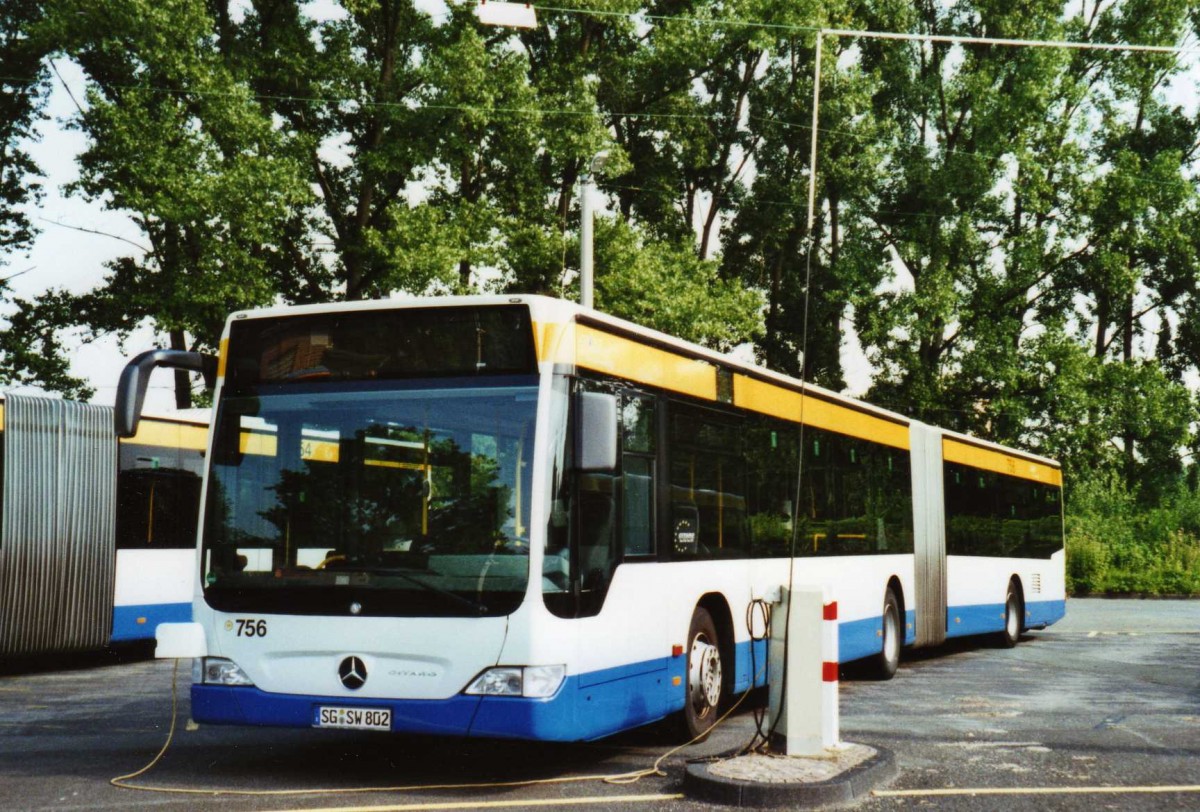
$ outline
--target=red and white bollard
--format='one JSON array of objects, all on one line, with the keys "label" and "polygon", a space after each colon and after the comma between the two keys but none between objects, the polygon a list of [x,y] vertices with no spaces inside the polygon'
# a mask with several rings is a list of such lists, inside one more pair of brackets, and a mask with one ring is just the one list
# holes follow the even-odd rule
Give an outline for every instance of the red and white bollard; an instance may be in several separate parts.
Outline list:
[{"label": "red and white bollard", "polygon": [[773,733],[770,744],[773,751],[785,755],[814,756],[823,755],[840,745],[838,695],[838,637],[837,604],[830,600],[822,587],[798,586],[789,591],[786,587],[780,587],[780,600],[773,609],[769,655],[770,702],[768,719]]}]

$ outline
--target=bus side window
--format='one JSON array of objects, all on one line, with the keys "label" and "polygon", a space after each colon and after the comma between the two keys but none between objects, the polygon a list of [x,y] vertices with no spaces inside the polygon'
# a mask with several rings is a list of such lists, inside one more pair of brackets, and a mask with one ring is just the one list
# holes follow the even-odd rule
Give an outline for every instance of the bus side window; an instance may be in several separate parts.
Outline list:
[{"label": "bus side window", "polygon": [[624,556],[642,556],[655,554],[654,509],[654,490],[656,415],[654,399],[625,392],[621,411],[622,447],[621,465],[622,483],[621,529]]},{"label": "bus side window", "polygon": [[669,443],[670,461],[670,503],[673,528],[672,552],[678,558],[742,558],[749,556],[750,524],[747,509],[746,456],[743,449],[744,419],[739,416],[673,402],[671,406]]},{"label": "bus side window", "polygon": [[117,497],[116,546],[120,549],[183,549],[195,547],[195,530],[198,514],[201,478],[192,472],[172,468],[129,468],[118,472]]},{"label": "bus side window", "polygon": [[580,592],[580,615],[590,615],[598,612],[603,602],[616,562],[616,503],[614,491],[615,477],[607,474],[580,474],[578,489],[578,580]]},{"label": "bus side window", "polygon": [[[565,617],[595,616],[602,608],[613,573],[620,559],[620,505],[618,501],[621,495],[620,458],[621,442],[614,436],[617,470],[587,470],[579,467],[581,449],[578,433],[585,430],[583,399],[574,395],[591,392],[615,395],[611,387],[603,383],[576,379],[571,388],[570,413],[566,430],[571,449],[568,472],[560,484],[560,494],[568,525],[565,532],[550,530],[572,548],[556,566],[560,571],[566,562],[567,575],[557,577],[558,582],[565,582],[570,590],[558,598],[547,592],[547,604],[555,614]],[[618,408],[618,423],[624,422]],[[622,425],[616,425],[618,435]]]},{"label": "bus side window", "polygon": [[[788,556],[791,551],[795,508],[798,442],[798,426],[775,418],[755,417],[747,421],[743,454],[748,477],[747,514],[751,535],[751,544],[755,557]],[[804,554],[802,541],[799,546],[798,554]]]}]

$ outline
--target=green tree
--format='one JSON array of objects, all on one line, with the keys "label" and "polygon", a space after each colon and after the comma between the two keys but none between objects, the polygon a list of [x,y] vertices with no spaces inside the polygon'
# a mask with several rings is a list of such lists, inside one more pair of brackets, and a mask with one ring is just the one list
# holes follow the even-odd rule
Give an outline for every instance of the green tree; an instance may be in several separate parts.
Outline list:
[{"label": "green tree", "polygon": [[[318,191],[310,206],[298,207],[281,245],[288,260],[279,269],[286,276],[293,266],[303,271],[288,290],[290,300],[360,299],[384,296],[394,289],[413,289],[397,273],[429,266],[396,259],[394,246],[411,247],[413,221],[404,214],[411,184],[431,160],[436,114],[424,107],[429,76],[423,65],[435,31],[429,15],[407,0],[366,0],[343,3],[322,20],[309,16],[308,4],[287,0],[263,0],[253,3],[240,23],[224,22],[226,48],[246,85],[250,87],[266,115],[278,120],[282,152],[303,168],[306,179]],[[230,21],[235,3],[220,2],[217,19]]]},{"label": "green tree", "polygon": [[[226,314],[235,309],[272,303],[276,294],[267,259],[287,210],[307,195],[293,162],[279,155],[278,140],[270,122],[211,45],[212,27],[206,7],[196,0],[177,0],[167,3],[76,3],[63,0],[56,21],[64,50],[81,64],[88,78],[87,104],[74,123],[88,136],[89,145],[80,158],[80,178],[71,187],[92,201],[129,213],[144,233],[147,251],[114,260],[101,287],[76,299],[76,309],[82,322],[95,332],[126,332],[146,320],[167,335],[173,349],[214,349]],[[185,374],[176,375],[176,406],[190,406],[190,389]]]},{"label": "green tree", "polygon": [[757,148],[754,156],[758,172],[731,225],[722,261],[722,273],[766,292],[765,334],[758,349],[765,364],[838,390],[844,387],[840,350],[844,335],[843,322],[853,301],[867,299],[885,275],[881,248],[859,213],[870,205],[882,170],[882,152],[875,145],[883,139],[889,124],[870,115],[870,97],[878,82],[853,65],[837,66],[844,42],[829,38],[821,77],[823,96],[813,232],[808,232],[807,215],[810,174],[810,134],[811,108],[815,39],[789,36],[776,43],[764,75],[749,98],[754,111],[747,124]]},{"label": "green tree", "polygon": [[[12,266],[14,257],[29,248],[38,232],[27,212],[42,200],[41,173],[26,145],[36,137],[35,125],[44,118],[43,110],[48,93],[49,66],[46,61],[47,43],[41,32],[44,14],[43,4],[29,0],[13,0],[0,6],[0,274]],[[73,395],[91,394],[81,381],[70,376],[59,333],[44,317],[34,313],[30,302],[9,297],[9,276],[0,277],[0,295],[6,302],[6,327],[0,331],[0,381],[18,384],[42,384]]]},{"label": "green tree", "polygon": [[31,0],[13,0],[0,7],[0,269],[10,263],[8,256],[29,246],[37,232],[24,209],[41,200],[41,185],[36,179],[42,175],[23,144],[36,137],[34,127],[41,118],[48,87],[48,69],[44,61],[45,45],[37,33],[43,14],[42,4]]},{"label": "green tree", "polygon": [[744,289],[738,281],[720,279],[716,261],[698,259],[690,239],[678,244],[650,236],[619,218],[602,218],[596,225],[597,259],[596,303],[600,309],[681,338],[705,344],[720,351],[728,351],[755,338],[759,330],[762,301],[757,291]]}]

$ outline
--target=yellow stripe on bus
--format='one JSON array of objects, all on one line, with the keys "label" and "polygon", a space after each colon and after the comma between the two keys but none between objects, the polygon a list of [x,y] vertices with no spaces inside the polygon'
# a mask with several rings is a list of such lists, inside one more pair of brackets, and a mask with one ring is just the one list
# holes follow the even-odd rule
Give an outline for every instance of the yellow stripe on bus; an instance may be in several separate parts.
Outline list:
[{"label": "yellow stripe on bus", "polygon": [[228,355],[228,339],[222,339],[219,344],[218,364],[217,375],[218,379],[223,379],[226,374]]},{"label": "yellow stripe on bus", "polygon": [[806,425],[880,443],[900,449],[909,449],[909,430],[907,426],[831,402],[811,397],[805,398],[797,392],[743,375],[734,374],[734,405],[797,423],[802,417]]},{"label": "yellow stripe on bus", "polygon": [[328,462],[335,463],[339,461],[340,448],[337,442],[331,441],[322,441],[302,440],[301,445],[301,459],[308,461]]},{"label": "yellow stripe on bus", "polygon": [[419,471],[424,472],[430,467],[419,463],[414,463],[383,460],[376,460],[368,459],[363,461],[364,466],[378,467]]},{"label": "yellow stripe on bus", "polygon": [[710,363],[663,350],[623,337],[582,325],[576,325],[576,366],[710,400],[716,400],[716,368]]},{"label": "yellow stripe on bus", "polygon": [[549,322],[535,322],[533,325],[536,355],[539,362],[571,363],[573,359],[563,355],[569,355],[569,348],[563,344],[562,338],[574,325]]},{"label": "yellow stripe on bus", "polygon": [[239,441],[239,451],[243,454],[274,457],[277,451],[277,439],[275,435],[242,431]]},{"label": "yellow stripe on bus", "polygon": [[139,423],[138,430],[134,437],[121,441],[125,443],[203,451],[207,446],[208,426],[202,426],[158,421],[151,418],[143,418]]},{"label": "yellow stripe on bus", "polygon": [[1062,473],[1058,468],[995,450],[981,447],[947,438],[943,438],[943,459],[947,462],[957,463],[1056,486],[1062,486]]},{"label": "yellow stripe on bus", "polygon": [[[244,454],[273,457],[277,454],[278,440],[274,434],[257,431],[242,431],[239,443],[240,452]],[[300,452],[301,459],[305,461],[335,463],[339,462],[340,454],[340,447],[337,441],[304,439],[301,443]],[[373,459],[365,459],[362,464],[369,466],[420,471],[426,471],[430,466],[421,463]]]}]

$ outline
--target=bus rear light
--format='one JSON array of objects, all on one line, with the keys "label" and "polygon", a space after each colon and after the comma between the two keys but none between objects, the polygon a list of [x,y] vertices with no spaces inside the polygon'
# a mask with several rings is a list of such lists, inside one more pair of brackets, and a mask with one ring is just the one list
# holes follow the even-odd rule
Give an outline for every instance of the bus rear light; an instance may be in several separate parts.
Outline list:
[{"label": "bus rear light", "polygon": [[465,690],[467,695],[501,696],[522,696],[528,698],[546,698],[555,694],[563,683],[566,671],[565,664],[545,666],[517,667],[499,667],[488,669],[475,678]]},{"label": "bus rear light", "polygon": [[215,657],[207,657],[194,661],[199,664],[198,670],[194,667],[193,678],[195,683],[208,685],[239,686],[253,686],[253,682],[237,664],[228,659]]}]

